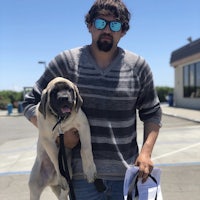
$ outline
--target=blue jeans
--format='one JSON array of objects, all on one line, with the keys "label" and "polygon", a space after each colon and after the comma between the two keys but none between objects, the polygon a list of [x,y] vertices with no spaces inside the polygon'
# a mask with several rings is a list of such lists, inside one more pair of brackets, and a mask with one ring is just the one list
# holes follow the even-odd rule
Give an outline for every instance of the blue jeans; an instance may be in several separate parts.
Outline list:
[{"label": "blue jeans", "polygon": [[95,183],[89,183],[85,180],[73,180],[73,184],[76,198],[76,200],[124,200],[123,193],[123,185],[124,181],[118,181],[104,180],[104,185],[106,186],[106,190],[103,192],[98,192],[94,184]]}]

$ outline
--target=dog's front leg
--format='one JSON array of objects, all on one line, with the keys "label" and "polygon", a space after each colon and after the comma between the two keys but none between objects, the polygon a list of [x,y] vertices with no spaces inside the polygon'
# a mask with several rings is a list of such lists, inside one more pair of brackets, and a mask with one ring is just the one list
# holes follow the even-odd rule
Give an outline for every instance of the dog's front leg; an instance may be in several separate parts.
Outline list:
[{"label": "dog's front leg", "polygon": [[91,136],[89,124],[87,119],[84,113],[81,110],[81,113],[79,113],[81,117],[82,123],[79,128],[79,135],[81,143],[81,155],[82,159],[83,171],[87,178],[88,182],[93,182],[95,178],[97,172],[96,171],[96,167],[94,163],[92,151],[91,138]]}]

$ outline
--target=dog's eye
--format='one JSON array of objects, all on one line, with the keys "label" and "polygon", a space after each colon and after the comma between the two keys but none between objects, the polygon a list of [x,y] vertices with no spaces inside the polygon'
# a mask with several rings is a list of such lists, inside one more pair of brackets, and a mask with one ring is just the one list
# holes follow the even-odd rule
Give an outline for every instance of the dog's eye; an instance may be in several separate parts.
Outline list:
[{"label": "dog's eye", "polygon": [[73,92],[73,89],[72,88],[68,88],[69,93],[70,92]]},{"label": "dog's eye", "polygon": [[52,90],[50,94],[50,96],[55,96],[56,95],[58,91],[56,90]]}]

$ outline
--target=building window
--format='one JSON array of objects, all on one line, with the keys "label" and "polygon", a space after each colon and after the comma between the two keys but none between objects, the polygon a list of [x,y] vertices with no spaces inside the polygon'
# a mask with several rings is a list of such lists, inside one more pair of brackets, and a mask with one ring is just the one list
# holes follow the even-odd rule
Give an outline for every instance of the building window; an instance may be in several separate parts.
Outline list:
[{"label": "building window", "polygon": [[183,71],[183,79],[184,93],[184,97],[189,97],[193,98],[200,97],[200,62],[196,63],[195,63],[188,65],[184,66]]},{"label": "building window", "polygon": [[199,61],[196,65],[196,96],[199,97],[200,97],[200,63]]}]

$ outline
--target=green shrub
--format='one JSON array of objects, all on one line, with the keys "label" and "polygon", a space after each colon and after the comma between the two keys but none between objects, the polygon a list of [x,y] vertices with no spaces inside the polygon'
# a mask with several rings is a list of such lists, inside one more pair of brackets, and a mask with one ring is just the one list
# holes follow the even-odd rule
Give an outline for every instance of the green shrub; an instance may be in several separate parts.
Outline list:
[{"label": "green shrub", "polygon": [[167,97],[169,93],[173,93],[173,88],[169,87],[156,87],[156,92],[157,90],[158,97],[161,103],[162,102],[166,102],[167,101],[166,97]]},{"label": "green shrub", "polygon": [[7,104],[11,103],[12,105],[13,103],[13,107],[17,107],[18,103],[17,105],[17,102],[22,101],[23,101],[23,92],[19,92],[8,90],[2,90],[4,91],[0,91],[0,109],[5,109],[7,108]]}]

